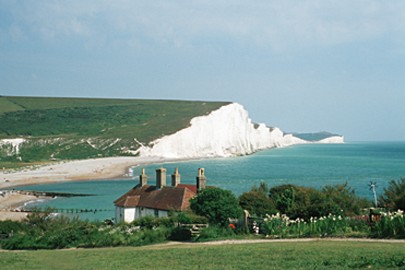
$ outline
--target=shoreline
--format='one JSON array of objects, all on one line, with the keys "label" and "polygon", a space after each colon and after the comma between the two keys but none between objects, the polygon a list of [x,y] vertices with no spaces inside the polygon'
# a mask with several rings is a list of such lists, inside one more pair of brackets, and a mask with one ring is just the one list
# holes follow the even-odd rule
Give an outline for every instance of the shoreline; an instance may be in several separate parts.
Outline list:
[{"label": "shoreline", "polygon": [[170,159],[158,157],[110,157],[106,158],[66,161],[59,163],[55,163],[33,168],[23,168],[17,171],[0,171],[0,220],[11,220],[20,221],[25,219],[28,213],[20,210],[26,203],[42,199],[49,199],[50,197],[35,196],[18,193],[10,189],[28,185],[49,184],[63,182],[102,180],[129,179],[128,172],[131,167],[145,166],[162,163],[190,161],[199,159],[184,158],[182,159]]},{"label": "shoreline", "polygon": [[34,202],[41,200],[51,199],[51,197],[23,194],[19,192],[11,190],[6,191],[2,191],[0,198],[0,221],[9,220],[20,221],[26,218],[29,213],[21,210],[27,203]]},{"label": "shoreline", "polygon": [[128,172],[131,167],[146,166],[162,163],[181,162],[195,160],[199,160],[199,158],[187,158],[175,159],[156,157],[107,157],[109,158],[92,159],[68,161],[46,165],[35,168],[23,168],[17,171],[0,171],[0,190],[29,185],[46,184],[64,182],[81,181],[102,180],[129,179]]}]

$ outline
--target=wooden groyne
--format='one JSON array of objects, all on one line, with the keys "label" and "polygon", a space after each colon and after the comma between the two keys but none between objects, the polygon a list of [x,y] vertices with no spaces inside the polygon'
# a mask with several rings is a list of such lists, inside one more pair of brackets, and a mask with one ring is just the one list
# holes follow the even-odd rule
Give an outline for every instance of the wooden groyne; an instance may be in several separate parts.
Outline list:
[{"label": "wooden groyne", "polygon": [[14,194],[27,195],[39,197],[53,197],[51,198],[60,197],[77,197],[92,196],[96,196],[92,194],[68,193],[60,192],[38,191],[20,190],[3,190],[1,191],[0,192],[0,196],[4,196],[8,194]]},{"label": "wooden groyne", "polygon": [[[98,212],[111,212],[115,210],[109,209],[79,209],[73,208],[69,209],[65,208],[51,208],[44,211],[45,210],[41,210],[44,212],[59,213],[75,214],[86,213],[92,213],[96,214]],[[36,208],[35,210],[25,209],[24,212],[38,212],[38,210]],[[40,212],[42,211],[40,210],[39,210]]]}]

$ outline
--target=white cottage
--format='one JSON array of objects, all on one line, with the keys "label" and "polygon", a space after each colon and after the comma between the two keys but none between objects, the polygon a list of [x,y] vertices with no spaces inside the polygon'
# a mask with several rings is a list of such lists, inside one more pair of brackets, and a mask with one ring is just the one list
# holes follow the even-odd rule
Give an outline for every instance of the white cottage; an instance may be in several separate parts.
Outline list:
[{"label": "white cottage", "polygon": [[166,168],[160,168],[156,170],[156,186],[147,185],[147,176],[143,168],[142,171],[139,184],[114,201],[116,208],[115,218],[116,222],[126,222],[128,223],[145,216],[166,217],[169,211],[183,211],[189,209],[189,200],[195,196],[199,190],[205,188],[206,184],[206,179],[204,173],[204,169],[200,168],[198,171],[197,181],[196,185],[190,185],[180,184],[180,175],[177,168],[172,176],[172,182],[170,187],[166,185]]}]

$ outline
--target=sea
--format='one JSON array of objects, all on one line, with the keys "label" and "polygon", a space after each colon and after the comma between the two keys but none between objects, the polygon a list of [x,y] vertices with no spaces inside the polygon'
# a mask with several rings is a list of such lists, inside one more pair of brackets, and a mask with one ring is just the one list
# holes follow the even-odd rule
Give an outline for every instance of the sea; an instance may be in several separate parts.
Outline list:
[{"label": "sea", "polygon": [[[284,148],[278,148],[261,151],[251,155],[227,158],[217,158],[176,163],[156,164],[144,167],[149,178],[148,184],[155,185],[155,169],[162,167],[167,168],[167,185],[171,180],[170,176],[177,167],[181,175],[181,182],[187,184],[195,184],[198,168],[205,168],[205,174],[207,178],[207,185],[214,186],[229,190],[238,196],[264,181],[271,187],[286,184],[297,185],[319,189],[328,185],[345,184],[354,189],[357,195],[372,200],[373,194],[370,188],[370,182],[376,183],[376,189],[377,195],[381,195],[390,181],[405,177],[405,142],[350,142],[343,144],[311,144],[297,145]],[[142,167],[133,167],[134,177],[122,179],[97,180],[26,186],[16,188],[16,189],[93,195],[82,197],[61,197],[44,201],[36,201],[28,203],[26,208],[52,208],[69,212],[68,216],[77,216],[82,219],[101,220],[114,218],[114,206],[113,201],[140,182],[138,176],[141,172]]]}]

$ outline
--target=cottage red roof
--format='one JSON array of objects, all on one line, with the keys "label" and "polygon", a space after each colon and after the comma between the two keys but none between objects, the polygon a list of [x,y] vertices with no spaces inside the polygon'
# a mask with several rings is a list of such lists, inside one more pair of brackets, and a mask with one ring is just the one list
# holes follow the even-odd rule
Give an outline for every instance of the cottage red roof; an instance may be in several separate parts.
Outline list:
[{"label": "cottage red roof", "polygon": [[192,185],[179,184],[177,187],[165,186],[158,190],[155,186],[144,185],[142,187],[138,185],[119,198],[114,202],[115,205],[121,207],[141,207],[153,209],[182,211],[187,209],[189,206],[189,200],[196,195],[196,187]]},{"label": "cottage red roof", "polygon": [[178,184],[177,187],[183,188],[187,188],[194,193],[197,194],[197,189],[196,185],[184,184]]}]

